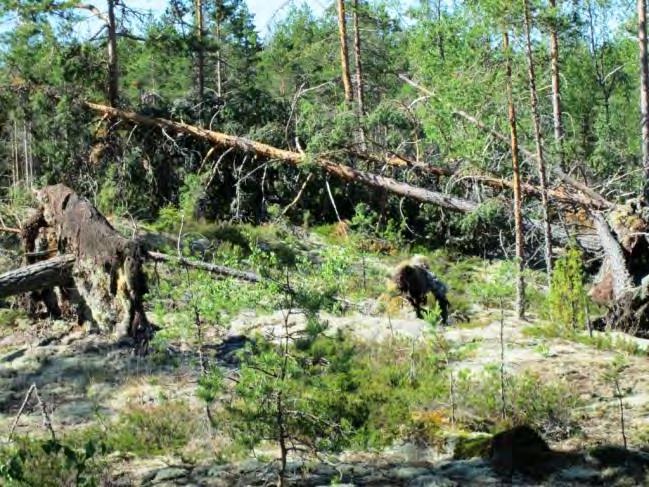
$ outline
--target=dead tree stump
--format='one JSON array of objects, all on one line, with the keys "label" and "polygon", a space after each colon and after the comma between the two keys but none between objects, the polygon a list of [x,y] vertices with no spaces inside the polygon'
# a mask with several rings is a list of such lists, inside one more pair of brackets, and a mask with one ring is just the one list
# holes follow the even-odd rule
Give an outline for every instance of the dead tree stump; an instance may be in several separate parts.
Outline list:
[{"label": "dead tree stump", "polygon": [[40,205],[39,212],[25,224],[22,236],[28,264],[58,255],[72,254],[75,258],[68,282],[60,284],[54,298],[52,289],[38,290],[33,297],[45,301],[49,312],[56,313],[73,303],[80,321],[88,324],[90,329],[111,335],[117,339],[130,338],[134,341],[138,350],[144,351],[153,333],[153,327],[147,320],[143,307],[143,297],[147,291],[146,279],[142,266],[147,254],[141,241],[126,239],[116,231],[106,219],[90,202],[62,184],[44,187],[36,195]]},{"label": "dead tree stump", "polygon": [[624,205],[619,205],[605,217],[601,214],[596,214],[594,218],[597,231],[604,253],[600,270],[590,294],[593,300],[608,307],[608,312],[599,322],[600,326],[624,331],[643,337],[649,336],[649,205],[641,197],[629,201]]}]

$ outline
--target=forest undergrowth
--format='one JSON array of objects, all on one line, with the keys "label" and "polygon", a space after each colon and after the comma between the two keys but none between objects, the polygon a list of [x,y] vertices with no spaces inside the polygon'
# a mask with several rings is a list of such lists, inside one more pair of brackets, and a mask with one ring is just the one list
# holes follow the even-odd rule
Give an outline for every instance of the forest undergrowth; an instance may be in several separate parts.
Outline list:
[{"label": "forest undergrowth", "polygon": [[[552,292],[548,294],[541,272],[527,271],[528,322],[518,322],[512,315],[511,263],[405,246],[391,234],[374,234],[360,216],[350,222],[312,228],[298,227],[282,222],[260,226],[188,222],[165,228],[168,238],[181,236],[181,244],[170,242],[167,251],[260,273],[265,279],[257,284],[216,278],[202,271],[179,267],[149,267],[150,290],[146,300],[150,318],[160,328],[135,378],[114,381],[108,389],[132,391],[117,407],[104,408],[100,394],[95,400],[95,410],[72,429],[57,423],[56,404],[49,404],[46,384],[41,395],[53,411],[55,435],[33,423],[17,428],[14,442],[1,448],[0,473],[17,485],[28,485],[37,478],[53,478],[53,484],[73,478],[82,485],[90,485],[126,458],[178,458],[191,463],[209,460],[228,463],[242,460],[251,455],[268,462],[302,457],[314,459],[358,452],[380,452],[410,443],[458,458],[485,455],[490,435],[514,425],[531,425],[553,444],[593,446],[593,426],[583,426],[598,415],[608,416],[605,425],[617,425],[617,409],[590,412],[596,397],[605,402],[638,393],[624,376],[630,360],[647,357],[647,347],[639,340],[606,332],[589,332],[588,323],[597,308],[582,308],[587,299],[580,253],[570,251],[558,261]],[[443,327],[434,301],[424,320],[417,320],[388,280],[396,263],[416,252],[428,256],[433,271],[447,283],[451,305],[451,326]],[[566,347],[576,347],[582,355],[601,353],[598,368],[612,355],[621,365],[600,380],[576,382],[550,360]],[[47,336],[49,323],[34,323],[18,310],[2,310],[3,356],[19,346],[6,338],[37,327]],[[630,444],[641,446],[648,432],[645,407],[633,413],[635,424],[627,426]],[[2,424],[9,425],[16,414],[17,401],[5,401]],[[89,378],[81,393],[91,398],[93,387],[108,381],[98,376]],[[624,392],[606,394],[606,384],[613,380]],[[169,378],[184,376],[181,386]],[[157,225],[141,232],[160,232]],[[582,367],[577,356],[572,366]]]}]

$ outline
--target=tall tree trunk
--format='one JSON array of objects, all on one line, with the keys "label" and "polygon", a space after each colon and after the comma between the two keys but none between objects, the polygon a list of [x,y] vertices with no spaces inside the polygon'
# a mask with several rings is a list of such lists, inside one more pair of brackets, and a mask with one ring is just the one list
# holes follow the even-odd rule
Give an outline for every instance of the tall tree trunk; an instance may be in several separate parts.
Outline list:
[{"label": "tall tree trunk", "polygon": [[640,91],[641,125],[643,167],[645,176],[644,191],[645,199],[649,201],[649,68],[647,48],[646,6],[646,0],[637,0],[638,18],[638,37],[640,56],[640,70],[641,74]]},{"label": "tall tree trunk", "polygon": [[222,0],[216,0],[216,15],[215,30],[217,47],[216,52],[217,59],[216,60],[216,89],[219,100],[222,96],[222,62],[221,58],[222,54],[222,33],[221,33],[223,17],[223,9]]},{"label": "tall tree trunk", "polygon": [[538,98],[536,88],[535,70],[531,40],[531,17],[529,4],[529,0],[523,0],[524,6],[524,22],[526,42],[526,50],[528,65],[528,75],[531,105],[533,116],[536,151],[536,155],[538,166],[539,180],[541,192],[541,199],[543,218],[543,228],[545,244],[545,255],[548,283],[551,283],[552,267],[552,238],[549,218],[547,180],[542,141],[541,121],[538,104]]},{"label": "tall tree trunk", "polygon": [[438,0],[436,5],[437,15],[437,30],[438,28],[437,41],[438,53],[442,62],[444,62],[445,58],[444,41],[444,37],[441,30],[442,10],[441,0]]},{"label": "tall tree trunk", "polygon": [[[551,68],[553,118],[555,145],[557,154],[558,162],[562,170],[565,170],[563,145],[564,133],[562,121],[560,87],[559,47],[558,34],[558,23],[556,19],[552,22],[550,34],[550,48]],[[557,10],[557,0],[550,0],[550,5],[553,9]]]},{"label": "tall tree trunk", "polygon": [[512,159],[514,192],[514,211],[516,251],[516,268],[517,272],[516,281],[516,313],[518,318],[523,318],[525,311],[524,289],[523,266],[524,251],[521,192],[519,158],[516,115],[513,93],[513,88],[511,58],[508,33],[504,31],[503,38],[503,46],[506,57],[506,77],[508,105],[508,115],[511,137],[511,147]]},{"label": "tall tree trunk", "polygon": [[364,100],[363,70],[362,67],[360,26],[359,17],[360,0],[352,0],[354,36],[355,61],[356,77],[356,98],[359,121],[359,130],[358,134],[360,141],[360,147],[362,152],[366,152],[366,146],[365,133],[362,124],[362,119],[365,113]]},{"label": "tall tree trunk", "polygon": [[195,0],[195,22],[197,46],[197,90],[199,102],[200,104],[199,113],[202,113],[202,105],[204,98],[204,81],[205,61],[203,35],[204,33],[203,8],[203,0]]},{"label": "tall tree trunk", "polygon": [[107,14],[108,44],[107,50],[108,60],[108,100],[110,105],[114,107],[117,106],[119,94],[119,73],[117,49],[117,38],[115,14],[114,10],[115,6],[115,0],[108,0],[107,5],[108,9]]},{"label": "tall tree trunk", "polygon": [[345,9],[345,0],[337,0],[338,20],[340,43],[340,54],[341,60],[342,78],[345,95],[345,101],[349,108],[353,101],[353,95],[351,79],[350,75],[348,50],[347,41],[346,16]]}]

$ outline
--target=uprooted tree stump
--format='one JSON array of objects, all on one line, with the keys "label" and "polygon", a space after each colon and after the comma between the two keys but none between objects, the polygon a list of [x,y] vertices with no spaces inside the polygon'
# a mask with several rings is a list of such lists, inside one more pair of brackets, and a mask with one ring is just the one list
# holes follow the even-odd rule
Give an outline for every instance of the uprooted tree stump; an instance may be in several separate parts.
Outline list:
[{"label": "uprooted tree stump", "polygon": [[594,221],[604,254],[600,270],[590,293],[593,300],[608,307],[608,311],[600,321],[600,326],[624,331],[638,336],[649,337],[649,204],[639,198],[628,201],[625,205],[619,205],[608,214],[606,218],[601,214],[594,214]]},{"label": "uprooted tree stump", "polygon": [[[153,333],[153,326],[148,322],[143,307],[143,297],[148,290],[142,266],[147,254],[141,241],[126,239],[117,232],[106,219],[90,202],[62,184],[42,188],[37,195],[40,206],[37,212],[23,227],[22,240],[28,268],[23,268],[20,292],[31,291],[30,301],[43,303],[49,314],[59,315],[71,309],[75,311],[80,322],[86,323],[90,329],[114,336],[116,339],[131,338],[139,351],[144,351]],[[0,281],[0,295],[3,286]],[[48,277],[39,279],[39,275]]]}]

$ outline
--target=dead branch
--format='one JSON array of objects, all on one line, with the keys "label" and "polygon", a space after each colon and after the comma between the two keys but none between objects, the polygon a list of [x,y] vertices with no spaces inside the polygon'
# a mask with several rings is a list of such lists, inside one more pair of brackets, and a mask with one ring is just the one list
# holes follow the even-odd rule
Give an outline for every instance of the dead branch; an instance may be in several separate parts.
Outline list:
[{"label": "dead branch", "polygon": [[37,401],[37,403],[41,411],[43,422],[43,427],[49,431],[51,436],[52,440],[56,440],[56,436],[53,428],[51,419],[47,411],[47,406],[41,398],[38,392],[38,388],[33,383],[33,393]]},{"label": "dead branch", "polygon": [[182,257],[174,256],[158,252],[148,251],[148,257],[152,260],[158,262],[172,263],[203,270],[220,276],[231,277],[241,280],[250,282],[257,283],[262,281],[262,277],[255,273],[247,271],[242,271],[223,266],[200,261],[192,260]]},{"label": "dead branch", "polygon": [[14,433],[20,418],[22,415],[30,397],[36,386],[33,383],[28,390],[18,411],[15,418],[6,441],[11,442]]},{"label": "dead branch", "polygon": [[43,425],[50,433],[52,440],[56,440],[56,436],[53,429],[51,420],[47,411],[45,403],[43,402],[38,393],[38,389],[35,383],[32,383],[27,392],[12,424],[8,437],[7,442],[11,442],[14,433],[20,419],[28,403],[30,398],[33,394],[41,411],[41,413],[43,420]]},{"label": "dead branch", "polygon": [[74,255],[70,254],[66,254],[13,270],[0,275],[0,298],[20,294],[27,292],[51,288],[57,286],[64,285],[71,277],[72,268],[76,259]]},{"label": "dead branch", "polygon": [[294,206],[295,206],[300,199],[308,184],[313,177],[313,173],[309,173],[306,178],[295,197],[283,210],[280,215],[281,217],[285,216],[288,211]]}]

